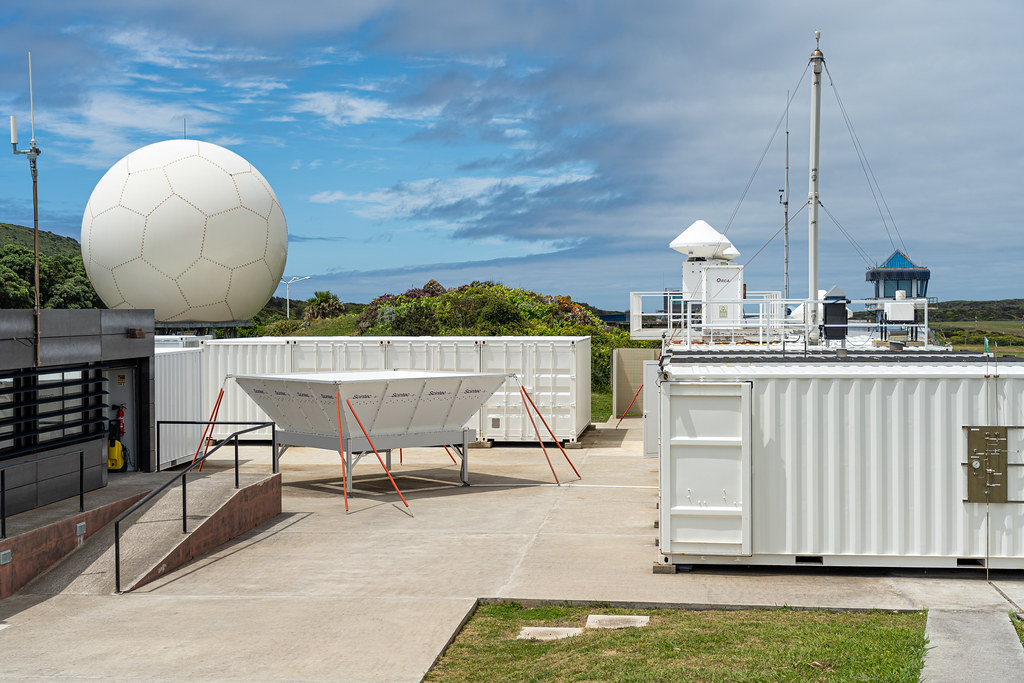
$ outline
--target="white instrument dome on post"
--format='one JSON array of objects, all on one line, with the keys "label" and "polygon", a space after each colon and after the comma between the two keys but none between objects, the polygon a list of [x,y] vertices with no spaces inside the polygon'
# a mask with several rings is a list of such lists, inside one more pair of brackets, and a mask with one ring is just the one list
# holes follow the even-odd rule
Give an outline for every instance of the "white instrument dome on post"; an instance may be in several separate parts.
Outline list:
[{"label": "white instrument dome on post", "polygon": [[693,259],[713,259],[732,260],[740,256],[740,253],[725,236],[703,220],[697,220],[670,242],[670,248]]}]

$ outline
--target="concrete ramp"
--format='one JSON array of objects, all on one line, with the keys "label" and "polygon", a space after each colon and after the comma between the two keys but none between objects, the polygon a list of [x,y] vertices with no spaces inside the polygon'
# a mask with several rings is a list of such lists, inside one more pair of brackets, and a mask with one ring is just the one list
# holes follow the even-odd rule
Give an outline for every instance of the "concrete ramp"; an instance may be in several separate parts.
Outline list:
[{"label": "concrete ramp", "polygon": [[[182,533],[182,497],[180,485],[173,486],[121,524],[121,591],[132,590],[213,549],[281,513],[281,475],[241,473],[240,489],[235,489],[233,473],[223,473],[190,475],[187,486],[188,534]],[[20,592],[31,595],[79,594],[84,595],[110,594],[115,591],[114,525],[110,523],[91,537],[64,560],[40,576]]]}]

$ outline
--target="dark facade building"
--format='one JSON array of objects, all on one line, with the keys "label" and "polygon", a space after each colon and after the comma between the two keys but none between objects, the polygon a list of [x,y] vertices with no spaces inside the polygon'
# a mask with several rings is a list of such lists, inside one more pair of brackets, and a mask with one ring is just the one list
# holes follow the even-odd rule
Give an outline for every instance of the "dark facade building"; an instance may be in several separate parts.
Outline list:
[{"label": "dark facade building", "polygon": [[127,469],[153,470],[154,411],[153,366],[154,351],[154,319],[152,310],[41,310],[37,341],[33,310],[0,310],[0,468],[4,468],[4,489],[7,515],[13,514],[78,494],[80,462],[84,463],[85,490],[104,487],[108,481],[107,450],[111,419],[115,430],[125,430],[120,437],[127,449]]}]

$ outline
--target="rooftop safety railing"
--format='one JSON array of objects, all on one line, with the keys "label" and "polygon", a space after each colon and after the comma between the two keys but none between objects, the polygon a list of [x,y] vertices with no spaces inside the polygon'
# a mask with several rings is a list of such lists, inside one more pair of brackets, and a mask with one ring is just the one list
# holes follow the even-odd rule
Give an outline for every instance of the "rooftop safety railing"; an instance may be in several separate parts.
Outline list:
[{"label": "rooftop safety railing", "polygon": [[[630,336],[634,339],[662,340],[663,345],[694,346],[740,345],[781,348],[793,346],[821,347],[834,345],[865,346],[894,341],[926,345],[932,340],[928,322],[928,298],[843,300],[783,300],[778,292],[748,292],[747,298],[706,301],[685,300],[681,292],[662,291],[658,292],[632,292],[630,296]],[[836,305],[872,307],[872,320],[849,319],[839,323],[826,320],[826,306]],[[812,321],[808,313],[817,310],[817,322]]]},{"label": "rooftop safety railing", "polygon": [[278,452],[275,422],[183,421],[158,421],[157,426],[158,437],[161,425],[168,424],[191,425],[251,425],[246,428],[234,432],[201,456],[196,457],[193,462],[171,479],[145,497],[115,520],[114,524],[115,574],[115,592],[121,594],[120,531],[120,524],[126,519],[174,484],[180,480],[182,493],[182,534],[188,534],[187,515],[187,484],[186,475],[193,469],[201,466],[211,456],[226,444],[234,442],[234,489],[240,488],[239,465],[239,436],[251,432],[268,427],[271,427],[272,472],[276,474],[278,470]]}]

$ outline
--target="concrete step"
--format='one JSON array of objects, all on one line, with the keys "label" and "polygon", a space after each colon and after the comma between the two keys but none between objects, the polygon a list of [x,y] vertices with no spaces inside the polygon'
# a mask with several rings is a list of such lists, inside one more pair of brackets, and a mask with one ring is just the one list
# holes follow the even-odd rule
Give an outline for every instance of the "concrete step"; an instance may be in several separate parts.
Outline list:
[{"label": "concrete step", "polygon": [[[154,572],[162,573],[180,565],[182,561],[167,561],[170,555],[197,534],[210,535],[203,526],[243,491],[260,486],[276,475],[241,473],[240,489],[235,490],[233,473],[189,474],[187,488],[188,535],[182,532],[182,497],[180,485],[172,486],[122,523],[120,540],[121,588],[126,591],[139,584],[141,579]],[[114,526],[111,522],[63,560],[22,589],[23,594],[46,595],[71,594],[89,595],[108,594],[115,592],[115,570]],[[277,506],[277,514],[280,510],[280,487],[278,483]],[[194,557],[195,553],[185,553],[185,561]],[[216,546],[230,539],[222,538]],[[233,510],[231,517],[238,517]]]}]

